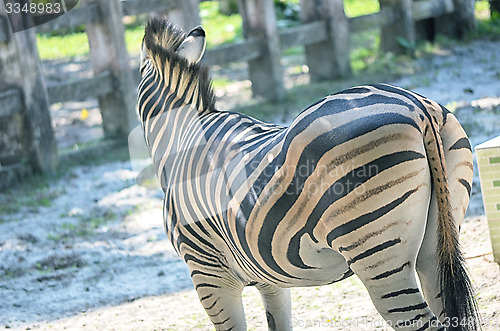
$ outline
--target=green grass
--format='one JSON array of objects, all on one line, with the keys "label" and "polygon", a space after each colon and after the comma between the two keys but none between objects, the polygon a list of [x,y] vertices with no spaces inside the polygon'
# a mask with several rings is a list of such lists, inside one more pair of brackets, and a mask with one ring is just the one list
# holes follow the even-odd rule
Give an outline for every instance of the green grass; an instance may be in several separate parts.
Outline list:
[{"label": "green grass", "polygon": [[355,34],[351,37],[351,54],[350,52],[351,66],[355,73],[366,69],[370,66],[374,64],[379,52],[380,38],[379,32],[375,30],[367,31]]},{"label": "green grass", "polygon": [[237,41],[243,39],[242,26],[242,20],[239,14],[227,16],[221,15],[218,12],[218,2],[204,2],[200,4],[200,16],[202,23],[207,33],[207,48],[211,48],[217,45]]},{"label": "green grass", "polygon": [[38,35],[37,38],[38,49],[40,54],[41,59],[46,60],[62,58],[73,58],[83,56],[89,54],[89,47],[87,35],[84,33],[75,33],[61,36],[56,36]]},{"label": "green grass", "polygon": [[478,24],[477,30],[468,37],[473,38],[487,38],[496,40],[500,40],[500,16],[498,13],[494,13],[490,16],[489,4],[488,1],[475,1],[475,11]]},{"label": "green grass", "polygon": [[220,88],[224,88],[231,84],[231,81],[228,79],[224,77],[220,77],[222,78],[214,78],[212,81],[213,87],[216,89]]},{"label": "green grass", "polygon": [[131,28],[127,28],[125,32],[125,40],[127,48],[129,54],[139,54],[142,41],[144,34],[144,27],[142,26],[136,26],[138,27]]},{"label": "green grass", "polygon": [[354,17],[371,14],[378,12],[380,8],[378,0],[344,0],[344,8],[345,12],[348,17]]},{"label": "green grass", "polygon": [[475,4],[475,11],[477,16],[482,17],[488,16],[489,12],[489,5],[488,1],[476,1]]},{"label": "green grass", "polygon": [[[87,34],[83,32],[74,33],[60,36],[56,35],[52,36],[43,34],[37,36],[37,43],[41,59],[48,60],[63,58],[78,58],[89,54],[89,46]],[[127,28],[125,32],[125,40],[128,52],[135,55],[139,54],[144,31],[143,26],[138,26],[131,28]]]}]

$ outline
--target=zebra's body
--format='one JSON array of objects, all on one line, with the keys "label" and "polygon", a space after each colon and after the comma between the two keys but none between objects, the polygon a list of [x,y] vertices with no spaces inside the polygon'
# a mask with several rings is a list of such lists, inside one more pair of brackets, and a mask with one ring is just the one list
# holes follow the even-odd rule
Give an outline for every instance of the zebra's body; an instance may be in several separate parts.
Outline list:
[{"label": "zebra's body", "polygon": [[449,330],[475,330],[475,306],[457,240],[458,229],[468,204],[472,177],[472,154],[466,135],[454,116],[438,104],[409,91],[383,84],[356,87],[328,96],[306,109],[287,127],[264,123],[244,115],[216,110],[206,68],[197,63],[204,51],[204,31],[198,27],[189,36],[163,21],[152,21],[146,28],[138,109],[155,167],[165,192],[164,216],[166,232],[178,253],[191,270],[191,276],[201,302],[217,330],[244,330],[246,326],[241,300],[243,286],[254,285],[261,291],[270,329],[291,330],[290,294],[288,287],[325,285],[344,279],[354,273],[363,281],[378,311],[396,329],[421,330],[444,330],[445,318],[466,318],[467,324]]}]

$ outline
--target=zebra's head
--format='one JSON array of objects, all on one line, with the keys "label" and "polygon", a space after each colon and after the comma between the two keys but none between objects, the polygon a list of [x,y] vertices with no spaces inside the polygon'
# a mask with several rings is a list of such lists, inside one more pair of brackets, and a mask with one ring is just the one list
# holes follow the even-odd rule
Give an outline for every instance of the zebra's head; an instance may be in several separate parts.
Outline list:
[{"label": "zebra's head", "polygon": [[[215,110],[215,99],[209,74],[209,67],[200,62],[205,51],[206,41],[205,32],[201,26],[194,28],[190,33],[186,33],[178,27],[164,20],[153,19],[146,25],[141,54],[141,82],[138,88],[139,95],[138,102],[138,115],[145,118],[149,115],[154,115],[189,104],[200,113]],[[168,94],[168,103],[160,102],[160,98],[165,98]],[[159,102],[145,102],[148,100],[154,100]]]},{"label": "zebra's head", "polygon": [[187,34],[180,28],[163,20],[153,19],[146,25],[145,34],[142,45],[141,56],[141,69],[149,59],[159,64],[165,61],[167,57],[170,58],[184,59],[188,65],[193,65],[198,63],[201,59],[205,51],[206,43],[205,31],[200,25]]}]

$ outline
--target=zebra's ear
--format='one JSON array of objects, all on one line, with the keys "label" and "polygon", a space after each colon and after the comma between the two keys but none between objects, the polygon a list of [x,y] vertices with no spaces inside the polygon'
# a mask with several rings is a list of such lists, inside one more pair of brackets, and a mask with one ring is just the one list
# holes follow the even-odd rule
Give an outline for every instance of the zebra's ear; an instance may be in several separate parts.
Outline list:
[{"label": "zebra's ear", "polygon": [[198,63],[201,59],[205,51],[206,41],[205,33],[204,29],[200,26],[198,26],[191,31],[176,51],[176,53],[185,58],[191,63]]}]

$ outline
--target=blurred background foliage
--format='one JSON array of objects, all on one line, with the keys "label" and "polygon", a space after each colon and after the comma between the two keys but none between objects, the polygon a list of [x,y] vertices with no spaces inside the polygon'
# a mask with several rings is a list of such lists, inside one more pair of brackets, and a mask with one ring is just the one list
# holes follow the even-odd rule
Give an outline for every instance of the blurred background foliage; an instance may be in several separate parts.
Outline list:
[{"label": "blurred background foliage", "polygon": [[[228,11],[221,11],[219,1],[205,1],[200,4],[200,15],[202,23],[207,31],[207,42],[209,48],[221,44],[234,42],[243,39],[242,20],[235,7]],[[89,54],[89,48],[84,26],[83,25],[73,29],[41,34],[38,35],[38,43],[41,59],[49,59],[81,57]],[[300,11],[299,0],[275,0],[276,15],[279,28],[291,27],[300,24]],[[126,29],[125,38],[129,52],[133,55],[138,55],[143,34],[143,26],[147,20],[147,16],[141,15],[137,17],[130,17],[126,19]],[[346,13],[350,17],[374,13],[379,10],[378,0],[344,0]]]}]

